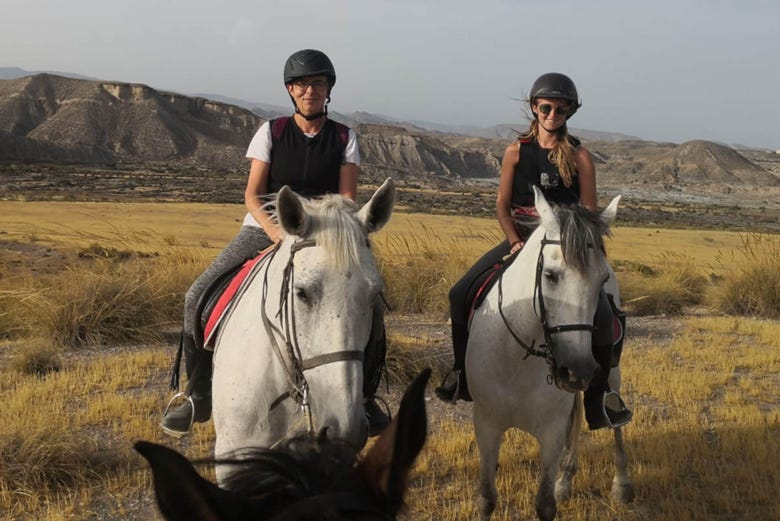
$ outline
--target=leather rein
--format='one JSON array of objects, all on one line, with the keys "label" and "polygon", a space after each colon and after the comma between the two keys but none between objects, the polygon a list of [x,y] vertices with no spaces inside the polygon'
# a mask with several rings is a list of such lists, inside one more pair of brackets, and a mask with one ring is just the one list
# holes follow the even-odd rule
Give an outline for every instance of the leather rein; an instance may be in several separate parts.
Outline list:
[{"label": "leather rein", "polygon": [[[276,316],[281,322],[281,328],[272,322],[266,313],[268,281],[268,268],[265,269],[261,305],[261,315],[263,323],[269,332],[269,336],[273,350],[284,368],[290,390],[277,397],[271,404],[269,410],[272,411],[289,397],[297,403],[306,420],[308,433],[312,435],[316,434],[313,418],[311,413],[309,397],[309,386],[305,377],[305,371],[335,362],[346,361],[363,361],[364,354],[362,350],[342,350],[303,359],[297,340],[297,332],[295,326],[294,302],[289,298],[294,287],[294,258],[296,253],[304,248],[316,246],[316,242],[310,239],[298,241],[292,244],[288,261],[284,268],[278,310]],[[281,243],[269,255],[268,265],[278,251]],[[284,338],[284,347],[277,340],[277,335]]]},{"label": "leather rein", "polygon": [[547,378],[549,384],[553,383],[552,369],[555,361],[552,351],[552,334],[573,331],[594,331],[594,324],[569,324],[553,326],[548,325],[547,315],[542,288],[542,278],[544,267],[544,246],[549,245],[560,245],[561,241],[547,238],[546,234],[542,239],[536,264],[534,290],[534,308],[538,308],[538,314],[544,333],[545,343],[535,348],[535,338],[531,341],[530,345],[523,341],[520,337],[512,328],[503,311],[503,271],[498,282],[498,301],[499,313],[507,329],[515,340],[526,352],[524,360],[533,355],[543,358],[547,363],[551,371]]}]

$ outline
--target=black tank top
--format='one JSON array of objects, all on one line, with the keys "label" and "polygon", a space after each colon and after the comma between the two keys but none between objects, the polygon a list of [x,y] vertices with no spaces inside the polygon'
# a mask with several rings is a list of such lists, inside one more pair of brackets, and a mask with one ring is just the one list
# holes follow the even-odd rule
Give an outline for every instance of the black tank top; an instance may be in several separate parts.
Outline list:
[{"label": "black tank top", "polygon": [[312,137],[306,136],[291,117],[280,136],[274,136],[271,154],[271,163],[269,177],[269,193],[276,193],[286,184],[296,192],[307,197],[317,196],[329,193],[339,193],[340,168],[343,162],[345,145],[340,138],[336,122],[327,119],[321,131]]},{"label": "black tank top", "polygon": [[[532,186],[535,185],[541,189],[548,202],[559,204],[579,204],[580,197],[579,176],[574,172],[571,187],[566,187],[559,173],[557,166],[550,162],[549,157],[550,150],[541,148],[536,140],[529,139],[520,141],[520,160],[515,169],[512,192],[512,199],[511,203],[513,207],[531,207],[535,204]],[[580,142],[576,137],[568,136],[574,148],[579,146]]]}]

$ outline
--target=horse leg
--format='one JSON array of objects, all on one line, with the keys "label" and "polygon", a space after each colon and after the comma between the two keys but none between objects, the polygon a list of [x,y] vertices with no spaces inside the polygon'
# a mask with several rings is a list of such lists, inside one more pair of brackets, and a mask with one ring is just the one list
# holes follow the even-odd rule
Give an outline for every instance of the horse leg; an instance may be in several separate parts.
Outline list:
[{"label": "horse leg", "polygon": [[583,405],[581,393],[578,393],[574,398],[567,428],[566,443],[561,465],[561,474],[556,482],[554,491],[555,499],[559,502],[568,500],[571,496],[572,486],[573,479],[578,469],[578,447],[581,429],[583,410]]},{"label": "horse leg", "polygon": [[495,426],[485,419],[480,417],[480,408],[475,404],[473,413],[476,439],[479,451],[480,463],[480,476],[479,495],[477,500],[481,521],[489,520],[495,508],[497,500],[497,491],[495,485],[495,477],[497,469],[498,458],[504,430]]},{"label": "horse leg", "polygon": [[556,477],[561,463],[567,429],[565,425],[550,425],[537,438],[540,445],[540,473],[539,484],[535,502],[535,507],[538,518],[543,521],[551,521],[556,517],[557,507],[554,490]]},{"label": "horse leg", "polygon": [[625,448],[622,427],[614,428],[615,450],[615,462],[616,472],[612,482],[611,495],[614,501],[622,503],[627,503],[632,501],[634,497],[634,486],[628,474],[628,460]]},{"label": "horse leg", "polygon": [[[614,501],[622,503],[627,503],[633,500],[634,496],[634,491],[633,484],[628,473],[628,460],[625,448],[622,426],[613,429],[614,433],[615,447],[614,455],[616,471],[611,488],[611,496]],[[620,389],[622,384],[622,373],[619,366],[611,369],[609,384],[614,389]]]}]

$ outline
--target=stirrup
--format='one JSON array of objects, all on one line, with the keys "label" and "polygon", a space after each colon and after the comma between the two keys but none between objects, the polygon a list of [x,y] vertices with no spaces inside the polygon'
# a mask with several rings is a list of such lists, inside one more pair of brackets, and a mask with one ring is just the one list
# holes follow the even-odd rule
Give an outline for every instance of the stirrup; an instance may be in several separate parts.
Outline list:
[{"label": "stirrup", "polygon": [[[444,378],[440,386],[435,389],[434,391],[437,397],[446,403],[455,404],[459,399],[463,399],[465,401],[471,401],[471,397],[466,386],[461,386],[462,370],[458,369],[452,369]],[[451,378],[455,380],[451,383],[447,385],[447,380]]]},{"label": "stirrup", "polygon": [[[194,421],[195,413],[195,406],[194,401],[191,395],[184,392],[179,392],[170,399],[163,413],[161,423],[160,421],[160,426],[164,433],[176,438],[180,438],[191,432]],[[179,431],[170,429],[165,425],[164,421],[168,413],[172,406],[179,398],[183,398],[189,403],[191,412],[189,425],[186,431]]]},{"label": "stirrup", "polygon": [[609,391],[603,396],[604,412],[610,428],[615,428],[620,427],[628,423],[632,420],[633,413],[629,410],[618,393],[614,391]]}]

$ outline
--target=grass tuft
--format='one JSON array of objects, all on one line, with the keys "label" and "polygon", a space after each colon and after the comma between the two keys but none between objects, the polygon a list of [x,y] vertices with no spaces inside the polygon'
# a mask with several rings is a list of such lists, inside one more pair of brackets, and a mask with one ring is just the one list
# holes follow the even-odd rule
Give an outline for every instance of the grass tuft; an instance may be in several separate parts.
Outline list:
[{"label": "grass tuft", "polygon": [[14,355],[9,365],[9,368],[24,375],[32,375],[40,377],[44,377],[49,374],[60,370],[62,366],[58,350],[49,342],[41,340],[34,340],[23,345],[18,345],[14,350]]},{"label": "grass tuft", "polygon": [[780,237],[757,234],[742,235],[742,248],[717,258],[721,267],[727,267],[725,275],[719,277],[718,284],[712,294],[713,306],[723,313],[776,319],[780,317]]},{"label": "grass tuft", "polygon": [[681,315],[687,306],[702,304],[709,281],[700,271],[693,258],[681,253],[665,252],[656,259],[657,268],[650,269],[641,264],[619,263],[621,269],[616,273],[620,283],[624,309],[634,315]]}]

